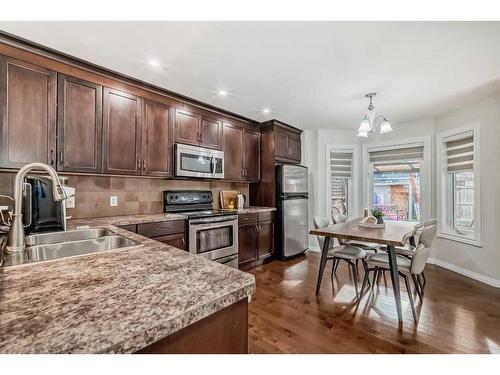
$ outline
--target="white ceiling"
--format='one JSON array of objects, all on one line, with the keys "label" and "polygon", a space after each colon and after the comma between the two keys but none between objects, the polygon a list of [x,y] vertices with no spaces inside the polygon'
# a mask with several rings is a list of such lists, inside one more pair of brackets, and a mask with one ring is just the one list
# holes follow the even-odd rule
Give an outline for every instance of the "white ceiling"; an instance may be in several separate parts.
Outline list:
[{"label": "white ceiling", "polygon": [[[500,22],[207,22],[0,22],[0,29],[100,65],[260,121],[275,118],[302,128],[357,128],[368,103],[363,94],[373,91],[379,93],[374,101],[376,109],[395,124],[432,116],[500,90]],[[224,98],[217,94],[218,90],[226,90],[230,94]],[[158,68],[147,63],[151,59],[161,62]],[[268,115],[261,112],[266,106],[272,110]]]}]

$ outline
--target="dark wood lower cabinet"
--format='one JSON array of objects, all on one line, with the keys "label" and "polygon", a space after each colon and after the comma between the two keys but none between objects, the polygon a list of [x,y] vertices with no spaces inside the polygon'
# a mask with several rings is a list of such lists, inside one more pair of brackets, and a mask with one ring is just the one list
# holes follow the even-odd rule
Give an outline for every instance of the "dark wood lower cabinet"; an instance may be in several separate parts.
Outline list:
[{"label": "dark wood lower cabinet", "polygon": [[261,264],[267,259],[274,255],[274,212],[267,212],[260,214],[243,214],[239,216],[241,218],[238,232],[239,260],[239,269],[246,270]]},{"label": "dark wood lower cabinet", "polygon": [[155,240],[174,247],[184,250],[188,250],[184,231],[183,233],[153,238]]},{"label": "dark wood lower cabinet", "polygon": [[187,251],[188,249],[185,226],[186,226],[185,220],[175,220],[172,221],[132,224],[119,226],[120,228],[131,231],[165,244]]},{"label": "dark wood lower cabinet", "polygon": [[248,300],[245,298],[195,323],[184,328],[177,332],[138,351],[139,354],[248,354]]}]

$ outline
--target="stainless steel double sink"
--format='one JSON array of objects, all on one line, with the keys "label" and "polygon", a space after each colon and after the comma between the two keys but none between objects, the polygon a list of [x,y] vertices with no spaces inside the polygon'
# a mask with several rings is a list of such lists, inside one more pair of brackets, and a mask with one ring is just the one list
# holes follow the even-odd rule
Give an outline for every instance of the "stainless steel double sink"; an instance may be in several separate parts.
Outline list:
[{"label": "stainless steel double sink", "polygon": [[138,245],[140,243],[117,234],[111,230],[100,228],[94,229],[80,229],[58,232],[42,233],[30,235],[26,237],[26,247],[22,254],[10,254],[4,257],[3,262],[4,267],[28,263],[44,261],[87,254]]}]

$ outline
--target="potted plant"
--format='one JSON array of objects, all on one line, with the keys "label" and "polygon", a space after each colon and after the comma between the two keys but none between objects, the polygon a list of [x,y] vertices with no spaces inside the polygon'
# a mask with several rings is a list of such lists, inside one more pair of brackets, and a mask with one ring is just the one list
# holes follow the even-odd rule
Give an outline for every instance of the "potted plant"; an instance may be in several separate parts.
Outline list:
[{"label": "potted plant", "polygon": [[371,210],[372,216],[374,216],[377,220],[377,224],[383,224],[384,222],[383,220],[384,214],[381,210],[377,209],[373,209]]}]

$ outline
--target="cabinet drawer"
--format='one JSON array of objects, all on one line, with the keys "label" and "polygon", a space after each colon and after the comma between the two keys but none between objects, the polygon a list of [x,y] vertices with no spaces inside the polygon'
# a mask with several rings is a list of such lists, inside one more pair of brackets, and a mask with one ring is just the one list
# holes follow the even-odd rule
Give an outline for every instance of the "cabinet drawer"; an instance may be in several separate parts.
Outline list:
[{"label": "cabinet drawer", "polygon": [[136,233],[137,231],[137,225],[135,224],[129,224],[127,225],[118,225],[119,228]]},{"label": "cabinet drawer", "polygon": [[274,211],[266,211],[264,212],[259,212],[258,215],[258,220],[259,222],[266,221],[273,221],[274,219]]},{"label": "cabinet drawer", "polygon": [[146,237],[153,238],[172,234],[181,233],[185,232],[185,220],[173,220],[175,221],[170,221],[150,223],[138,224],[137,229],[137,233]]},{"label": "cabinet drawer", "polygon": [[238,217],[238,224],[241,225],[255,223],[256,225],[258,217],[256,213],[248,213],[246,214],[239,214]]}]

